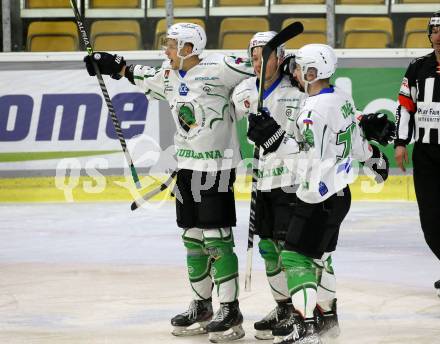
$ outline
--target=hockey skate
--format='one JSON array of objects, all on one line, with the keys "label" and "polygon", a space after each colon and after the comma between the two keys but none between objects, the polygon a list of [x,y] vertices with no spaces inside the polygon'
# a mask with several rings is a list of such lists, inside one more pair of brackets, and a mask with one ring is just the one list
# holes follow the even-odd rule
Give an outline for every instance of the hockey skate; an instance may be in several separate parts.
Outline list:
[{"label": "hockey skate", "polygon": [[256,331],[255,338],[261,340],[268,340],[273,339],[272,330],[275,325],[280,322],[289,317],[293,311],[293,307],[289,299],[288,301],[281,301],[277,302],[277,306],[268,314],[261,320],[254,323],[254,327]]},{"label": "hockey skate", "polygon": [[434,287],[435,287],[437,291],[437,294],[440,298],[440,280],[439,280],[434,283]]},{"label": "hockey skate", "polygon": [[213,343],[218,343],[235,340],[244,337],[245,333],[242,327],[243,317],[239,309],[239,304],[237,300],[230,303],[221,303],[219,309],[215,315],[214,319],[206,326],[206,329],[209,334],[209,340]]},{"label": "hockey skate", "polygon": [[340,331],[338,320],[336,303],[337,299],[333,299],[332,304],[331,310],[325,312],[317,305],[314,312],[316,320],[318,333],[322,336],[326,335],[332,338],[339,337]]},{"label": "hockey skate", "polygon": [[190,304],[188,310],[182,313],[177,315],[171,319],[171,323],[174,328],[172,334],[176,336],[190,336],[202,334],[207,334],[206,326],[213,317],[212,302],[211,298],[210,298],[206,300],[193,300]]},{"label": "hockey skate", "polygon": [[289,318],[286,319],[274,326],[272,333],[274,337],[273,344],[322,344],[320,337],[317,330],[315,320],[311,319],[304,320],[300,315],[295,312],[292,312]]}]

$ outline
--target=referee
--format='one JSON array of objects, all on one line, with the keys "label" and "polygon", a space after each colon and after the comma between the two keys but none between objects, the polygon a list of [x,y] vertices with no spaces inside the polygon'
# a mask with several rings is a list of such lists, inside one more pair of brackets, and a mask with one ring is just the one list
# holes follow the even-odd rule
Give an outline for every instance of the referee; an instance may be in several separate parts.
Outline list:
[{"label": "referee", "polygon": [[[421,225],[427,243],[434,254],[440,259],[440,227],[439,223],[440,207],[440,177],[439,173],[440,167],[440,11],[436,11],[430,19],[428,26],[428,36],[434,50],[429,54],[413,60],[408,67],[402,82],[398,98],[399,104],[396,115],[396,124],[395,157],[398,166],[405,172],[405,163],[408,163],[408,155],[406,146],[413,138],[415,141],[412,159],[413,163],[414,185],[419,210]],[[440,297],[440,280],[434,283]]]}]

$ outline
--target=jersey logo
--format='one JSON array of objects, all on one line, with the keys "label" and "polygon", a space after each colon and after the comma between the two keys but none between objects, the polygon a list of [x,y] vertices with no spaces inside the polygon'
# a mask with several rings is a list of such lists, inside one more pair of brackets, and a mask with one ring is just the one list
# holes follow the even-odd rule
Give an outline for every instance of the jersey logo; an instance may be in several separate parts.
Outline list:
[{"label": "jersey logo", "polygon": [[179,95],[184,96],[188,95],[189,89],[186,85],[185,83],[181,83],[179,87]]},{"label": "jersey logo", "polygon": [[319,181],[319,192],[321,196],[323,196],[328,193],[328,189],[325,183],[321,181],[320,183]]},{"label": "jersey logo", "polygon": [[169,78],[170,70],[165,70],[164,73],[164,78],[167,79]]},{"label": "jersey logo", "polygon": [[190,103],[182,103],[180,106],[179,110],[178,115],[179,122],[182,128],[187,132],[191,129],[197,127],[196,118],[195,119],[194,109],[193,105]]}]

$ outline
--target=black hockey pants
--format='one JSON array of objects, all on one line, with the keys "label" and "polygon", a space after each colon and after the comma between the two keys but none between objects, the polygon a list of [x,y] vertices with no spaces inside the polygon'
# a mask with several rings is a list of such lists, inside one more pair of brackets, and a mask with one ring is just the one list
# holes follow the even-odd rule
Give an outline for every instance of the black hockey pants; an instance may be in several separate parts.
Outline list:
[{"label": "black hockey pants", "polygon": [[440,259],[440,169],[440,145],[425,144],[419,143],[415,143],[413,154],[414,180],[415,191],[418,204],[421,224],[422,229],[424,233],[425,239],[432,252]]}]

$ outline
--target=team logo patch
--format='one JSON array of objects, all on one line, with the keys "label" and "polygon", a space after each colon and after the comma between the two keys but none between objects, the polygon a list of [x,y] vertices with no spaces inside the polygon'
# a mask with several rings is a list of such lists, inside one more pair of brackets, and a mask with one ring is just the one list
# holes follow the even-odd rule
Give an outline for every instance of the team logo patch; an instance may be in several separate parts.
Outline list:
[{"label": "team logo patch", "polygon": [[246,99],[245,101],[244,99],[244,104],[245,108],[250,108],[250,102]]},{"label": "team logo patch", "polygon": [[197,127],[196,119],[195,117],[194,110],[194,106],[190,103],[182,103],[180,106],[179,110],[178,115],[179,122],[182,128],[187,132],[191,129]]},{"label": "team logo patch", "polygon": [[185,83],[181,83],[179,87],[179,95],[184,96],[188,95],[189,89],[186,85]]},{"label": "team logo patch", "polygon": [[320,183],[319,181],[319,192],[321,196],[323,196],[328,193],[328,189],[325,183],[321,181]]}]

